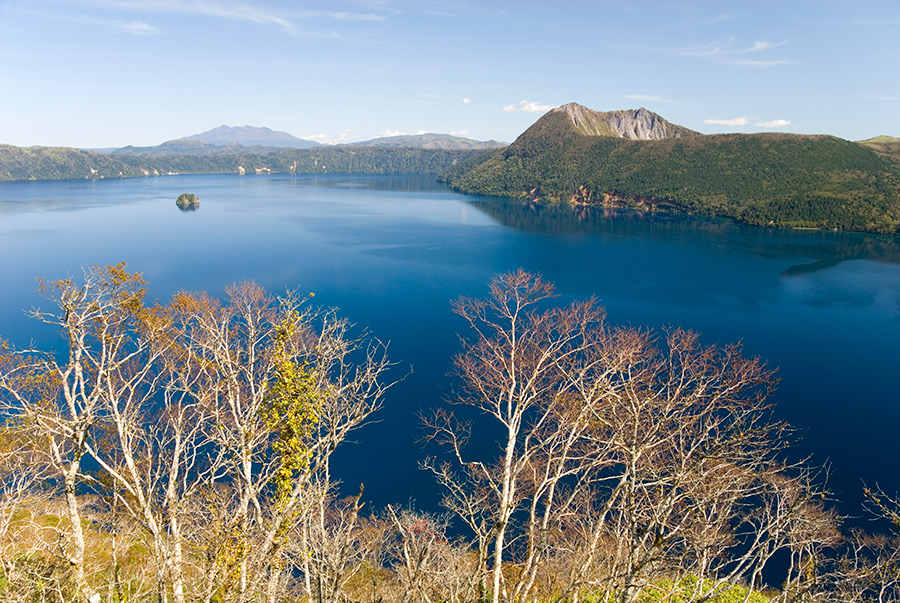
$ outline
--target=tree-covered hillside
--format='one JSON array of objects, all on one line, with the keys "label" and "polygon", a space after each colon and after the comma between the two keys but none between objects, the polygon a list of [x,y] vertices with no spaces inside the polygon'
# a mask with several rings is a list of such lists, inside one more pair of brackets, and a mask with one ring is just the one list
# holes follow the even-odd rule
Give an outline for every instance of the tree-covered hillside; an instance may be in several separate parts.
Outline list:
[{"label": "tree-covered hillside", "polygon": [[447,169],[458,161],[469,157],[474,151],[353,146],[319,147],[308,149],[289,149],[266,153],[238,153],[215,155],[186,154],[157,156],[121,155],[110,155],[63,147],[19,147],[0,144],[0,181],[87,178],[112,178],[181,173],[306,173],[413,174],[437,174]]},{"label": "tree-covered hillside", "polygon": [[688,212],[727,216],[752,224],[798,227],[827,228],[897,234],[900,227],[900,162],[894,154],[830,136],[805,136],[786,134],[727,134],[653,140],[630,140],[608,136],[586,136],[577,131],[564,113],[554,112],[545,115],[507,148],[454,166],[441,177],[462,192],[511,197],[526,195],[531,198],[645,207],[664,205]]},{"label": "tree-covered hillside", "polygon": [[64,147],[18,147],[7,145],[0,145],[0,181],[81,178],[122,177],[143,175],[139,168],[122,161],[118,158],[93,152]]}]

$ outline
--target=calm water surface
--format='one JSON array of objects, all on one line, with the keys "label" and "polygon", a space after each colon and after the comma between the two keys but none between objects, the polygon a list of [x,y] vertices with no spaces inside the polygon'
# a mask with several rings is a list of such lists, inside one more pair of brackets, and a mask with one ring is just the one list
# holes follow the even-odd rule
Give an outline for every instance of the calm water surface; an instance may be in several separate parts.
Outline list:
[{"label": "calm water surface", "polygon": [[[718,221],[530,205],[454,194],[426,177],[316,177],[207,175],[109,181],[0,183],[0,335],[22,347],[34,339],[45,347],[62,345],[22,311],[39,303],[34,278],[79,275],[83,266],[124,261],[150,281],[151,297],[163,300],[182,288],[221,294],[228,284],[251,278],[276,294],[292,288],[315,292],[317,304],[340,307],[342,314],[390,343],[391,357],[414,372],[390,393],[378,422],[363,428],[338,459],[338,470],[351,492],[365,481],[367,495],[378,505],[415,499],[425,508],[437,500],[430,479],[415,468],[419,457],[417,411],[441,404],[451,384],[446,376],[462,325],[450,311],[449,301],[461,295],[484,296],[490,276],[522,267],[555,282],[563,298],[598,296],[614,323],[661,327],[678,324],[699,331],[707,343],[743,341],[747,354],[762,356],[779,369],[778,415],[798,427],[801,437],[794,454],[832,465],[831,487],[853,512],[864,480],[892,491],[900,489],[895,450],[900,421],[900,240],[866,235],[759,229]],[[202,203],[196,212],[181,212],[173,202],[184,191],[198,194]]]}]

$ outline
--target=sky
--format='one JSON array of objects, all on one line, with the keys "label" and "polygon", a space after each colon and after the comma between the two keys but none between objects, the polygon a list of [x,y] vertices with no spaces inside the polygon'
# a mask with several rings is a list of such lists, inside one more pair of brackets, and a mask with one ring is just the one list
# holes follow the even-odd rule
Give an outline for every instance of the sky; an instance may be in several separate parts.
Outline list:
[{"label": "sky", "polygon": [[154,145],[223,125],[267,127],[331,145],[393,135],[435,132],[509,143],[550,108],[573,101],[599,111],[646,107],[674,123],[705,133],[778,131],[834,135],[855,141],[883,134],[900,136],[900,0],[580,1],[309,0],[0,0],[0,144],[100,148]]}]

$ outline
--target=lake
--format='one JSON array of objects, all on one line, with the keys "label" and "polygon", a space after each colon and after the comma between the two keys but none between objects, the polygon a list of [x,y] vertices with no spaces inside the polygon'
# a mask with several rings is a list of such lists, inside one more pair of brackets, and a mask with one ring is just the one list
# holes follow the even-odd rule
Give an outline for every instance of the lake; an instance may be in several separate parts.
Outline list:
[{"label": "lake", "polygon": [[[685,326],[701,333],[706,343],[742,342],[748,355],[759,355],[778,368],[777,415],[798,428],[797,458],[811,453],[814,463],[831,465],[831,489],[856,513],[863,480],[893,492],[900,488],[894,459],[900,418],[900,239],[859,234],[761,229],[718,220],[534,204],[458,195],[427,177],[201,175],[94,181],[0,183],[0,335],[23,348],[33,339],[43,347],[63,344],[23,312],[42,301],[35,291],[35,277],[80,276],[82,266],[126,262],[150,283],[150,297],[165,300],[177,290],[206,290],[219,296],[230,283],[252,279],[276,294],[294,288],[315,293],[315,304],[339,307],[343,315],[389,344],[390,356],[412,374],[390,392],[376,422],[362,429],[337,457],[337,472],[352,492],[364,481],[367,496],[375,505],[412,500],[432,509],[438,496],[430,478],[416,467],[420,457],[417,411],[442,404],[449,392],[448,369],[464,324],[450,312],[450,301],[461,295],[484,297],[491,276],[521,267],[555,282],[563,299],[597,296],[614,323],[648,327]],[[198,211],[179,211],[174,200],[184,191],[200,196]]]}]

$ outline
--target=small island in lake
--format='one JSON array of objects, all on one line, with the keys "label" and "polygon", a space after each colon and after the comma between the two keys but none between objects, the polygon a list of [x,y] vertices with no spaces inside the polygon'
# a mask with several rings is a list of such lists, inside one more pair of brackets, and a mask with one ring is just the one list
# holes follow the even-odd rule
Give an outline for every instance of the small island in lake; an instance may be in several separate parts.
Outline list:
[{"label": "small island in lake", "polygon": [[188,193],[183,193],[176,199],[176,206],[183,211],[193,211],[199,208],[200,203],[199,198],[196,194]]}]

